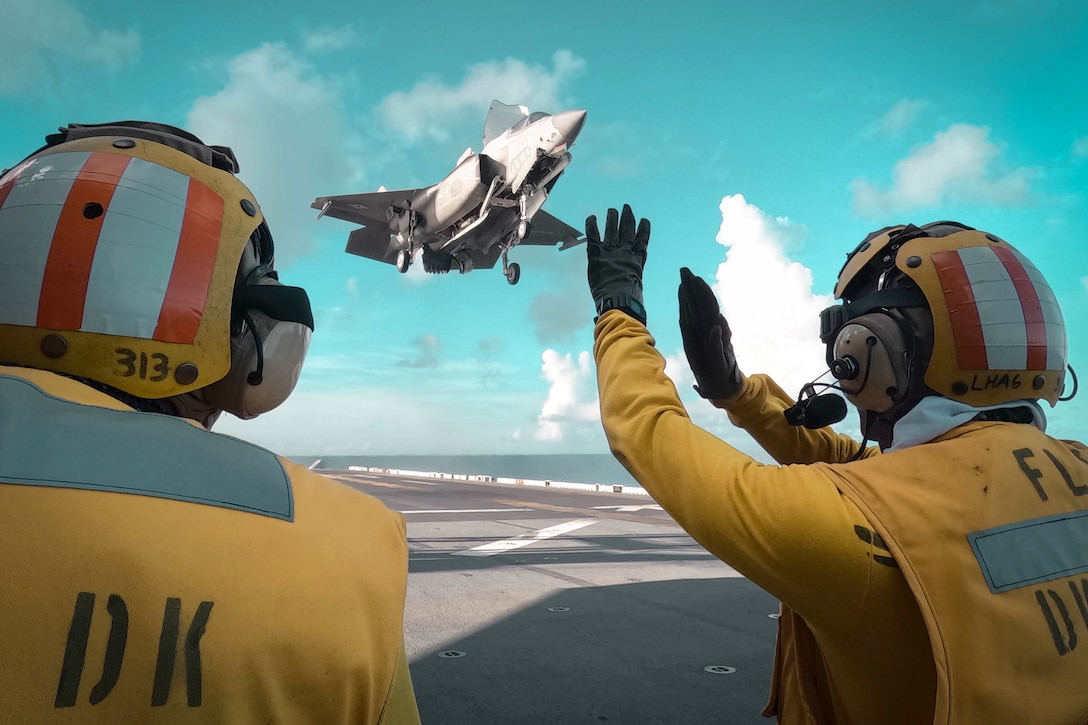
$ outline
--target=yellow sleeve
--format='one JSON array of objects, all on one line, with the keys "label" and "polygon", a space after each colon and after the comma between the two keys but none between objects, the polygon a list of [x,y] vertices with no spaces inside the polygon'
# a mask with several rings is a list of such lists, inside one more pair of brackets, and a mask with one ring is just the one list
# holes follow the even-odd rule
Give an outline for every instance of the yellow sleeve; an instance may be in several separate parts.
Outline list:
[{"label": "yellow sleeve", "polygon": [[[848,462],[858,451],[860,444],[847,436],[836,433],[830,426],[814,430],[791,425],[785,420],[784,411],[796,402],[767,375],[746,376],[744,388],[738,396],[727,401],[711,401],[715,406],[726,410],[732,423],[748,432],[775,460],[782,464],[826,462]],[[875,446],[867,449],[863,457],[880,452]]]},{"label": "yellow sleeve", "polygon": [[[664,369],[665,364],[645,326],[621,312],[611,310],[600,317],[594,334],[602,422],[613,454],[662,507],[703,547],[804,616],[829,616],[834,608],[840,618],[851,604],[861,606],[868,586],[870,562],[854,531],[866,523],[857,508],[841,495],[819,466],[764,466],[692,423]],[[836,591],[833,604],[821,592]]]}]

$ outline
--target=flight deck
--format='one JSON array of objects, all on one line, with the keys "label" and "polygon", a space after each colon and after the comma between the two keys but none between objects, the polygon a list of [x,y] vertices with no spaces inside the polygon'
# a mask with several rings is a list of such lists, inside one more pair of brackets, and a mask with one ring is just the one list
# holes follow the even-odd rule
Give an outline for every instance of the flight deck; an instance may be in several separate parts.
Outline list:
[{"label": "flight deck", "polygon": [[766,700],[776,632],[777,601],[700,547],[647,495],[583,490],[450,479],[429,475],[359,471],[317,470],[323,474],[376,497],[406,517],[410,552],[405,634],[413,679],[423,722],[450,725],[606,723],[767,723],[759,714]]}]

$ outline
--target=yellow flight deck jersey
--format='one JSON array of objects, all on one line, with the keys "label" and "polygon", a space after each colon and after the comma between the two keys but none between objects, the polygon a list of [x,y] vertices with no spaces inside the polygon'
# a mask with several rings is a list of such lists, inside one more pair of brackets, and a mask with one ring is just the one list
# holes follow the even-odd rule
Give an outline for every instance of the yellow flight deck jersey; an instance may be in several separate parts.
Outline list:
[{"label": "yellow flight deck jersey", "polygon": [[728,404],[729,415],[783,465],[763,465],[690,422],[646,327],[619,311],[608,312],[598,318],[595,347],[602,419],[613,453],[695,540],[783,602],[768,714],[785,723],[1011,723],[1088,723],[1088,450],[1082,444],[1055,440],[1028,425],[982,422],[963,425],[926,444],[883,455],[874,449],[850,463],[859,445],[827,428],[815,431],[788,426],[781,412],[794,402],[766,376],[747,377],[743,392]]},{"label": "yellow flight deck jersey", "polygon": [[0,722],[22,723],[419,723],[403,642],[403,614],[407,575],[407,546],[404,519],[374,499],[242,441],[211,433],[181,418],[136,411],[80,382],[47,372],[0,366]]}]

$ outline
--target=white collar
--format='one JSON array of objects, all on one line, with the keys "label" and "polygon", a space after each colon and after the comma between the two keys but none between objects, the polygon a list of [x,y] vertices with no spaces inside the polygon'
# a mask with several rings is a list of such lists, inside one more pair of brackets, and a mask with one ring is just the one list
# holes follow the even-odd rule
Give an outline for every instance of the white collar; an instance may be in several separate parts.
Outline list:
[{"label": "white collar", "polygon": [[915,445],[925,443],[971,420],[981,412],[1005,408],[1028,407],[1032,412],[1034,425],[1041,431],[1045,432],[1047,425],[1045,413],[1036,400],[1027,399],[988,406],[976,407],[940,396],[930,396],[925,398],[893,425],[892,445],[886,451],[896,451]]}]

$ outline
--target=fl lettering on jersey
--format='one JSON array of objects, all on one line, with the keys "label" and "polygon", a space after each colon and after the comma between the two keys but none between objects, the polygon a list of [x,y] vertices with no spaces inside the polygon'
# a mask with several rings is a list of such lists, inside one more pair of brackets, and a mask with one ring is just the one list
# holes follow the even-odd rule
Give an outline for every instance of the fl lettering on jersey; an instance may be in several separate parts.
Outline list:
[{"label": "fl lettering on jersey", "polygon": [[[1080,510],[1039,517],[967,535],[991,591],[994,595],[1031,586],[1041,619],[1058,654],[1088,657],[1088,503]],[[1013,462],[1037,495],[1044,511],[1047,502],[1058,493],[1071,494],[1074,499],[1088,502],[1088,482],[1088,453],[1082,447],[1073,445],[1068,448],[1082,470],[1072,471],[1053,450],[1046,449],[1020,448],[1012,451]]]}]

